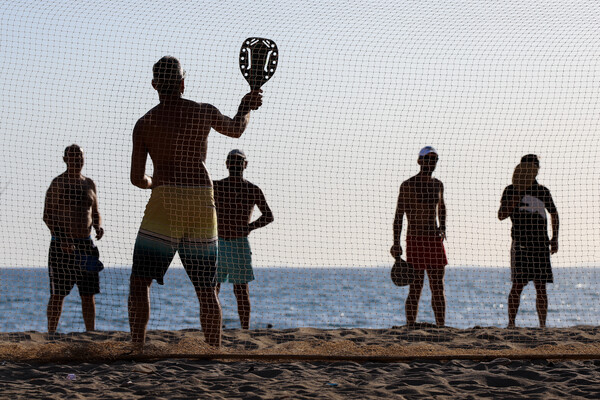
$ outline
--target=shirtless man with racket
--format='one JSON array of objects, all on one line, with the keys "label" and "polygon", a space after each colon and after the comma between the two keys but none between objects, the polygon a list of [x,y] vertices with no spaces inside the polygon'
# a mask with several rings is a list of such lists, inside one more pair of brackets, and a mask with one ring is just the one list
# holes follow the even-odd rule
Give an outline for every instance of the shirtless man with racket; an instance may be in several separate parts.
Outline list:
[{"label": "shirtless man with racket", "polygon": [[431,176],[438,162],[438,155],[435,149],[429,145],[419,151],[418,163],[420,167],[420,172],[402,183],[399,193],[394,223],[394,241],[391,250],[391,255],[396,259],[402,255],[402,249],[400,242],[404,213],[407,217],[407,261],[414,267],[414,280],[410,287],[405,306],[407,326],[411,327],[415,325],[420,297],[424,283],[424,274],[427,273],[432,294],[432,306],[437,326],[445,326],[445,312],[446,306],[444,288],[444,276],[447,260],[443,243],[446,230],[446,208],[443,196],[443,185],[441,181]]},{"label": "shirtless man with racket", "polygon": [[[152,189],[152,194],[146,208],[134,249],[128,306],[132,342],[141,350],[145,341],[147,324],[150,316],[149,291],[153,279],[163,285],[163,277],[177,251],[194,286],[200,305],[200,320],[206,342],[217,348],[221,343],[221,309],[216,292],[217,224],[212,181],[204,163],[206,159],[208,136],[211,128],[226,136],[237,138],[241,136],[248,124],[250,111],[258,109],[262,103],[261,90],[254,90],[244,96],[234,118],[223,116],[215,106],[183,99],[185,73],[176,57],[165,56],[154,65],[152,85],[157,90],[160,103],[138,120],[133,132],[133,147],[130,178],[133,185],[143,189]],[[153,162],[154,176],[148,176],[145,171],[148,154]]]}]

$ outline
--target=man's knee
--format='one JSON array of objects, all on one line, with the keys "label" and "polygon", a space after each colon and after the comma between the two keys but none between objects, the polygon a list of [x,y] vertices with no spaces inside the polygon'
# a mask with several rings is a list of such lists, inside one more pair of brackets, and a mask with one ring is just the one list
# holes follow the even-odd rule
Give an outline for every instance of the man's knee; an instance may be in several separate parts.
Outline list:
[{"label": "man's knee", "polygon": [[513,283],[511,289],[511,293],[516,294],[520,294],[523,290],[525,286],[524,284],[520,283]]},{"label": "man's knee", "polygon": [[236,296],[240,295],[243,296],[247,296],[249,293],[249,286],[246,282],[246,284],[234,284],[233,286],[234,292]]},{"label": "man's knee", "polygon": [[200,287],[198,285],[195,289],[197,296],[200,301],[209,301],[216,300],[217,298],[216,287]]},{"label": "man's knee", "polygon": [[536,291],[538,295],[545,295],[546,293],[546,283],[544,282],[534,282],[534,284]]},{"label": "man's knee", "polygon": [[87,304],[94,303],[94,295],[80,295],[82,303],[83,304]]}]

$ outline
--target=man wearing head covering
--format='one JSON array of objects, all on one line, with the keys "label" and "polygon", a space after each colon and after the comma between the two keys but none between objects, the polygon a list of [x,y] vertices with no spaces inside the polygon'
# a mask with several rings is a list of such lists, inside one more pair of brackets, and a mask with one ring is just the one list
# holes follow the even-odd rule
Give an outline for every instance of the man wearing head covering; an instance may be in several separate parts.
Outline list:
[{"label": "man wearing head covering", "polygon": [[63,159],[67,167],[65,172],[54,178],[46,194],[43,219],[50,231],[52,236],[49,253],[49,272],[50,296],[47,308],[48,332],[52,334],[56,331],[62,311],[64,300],[76,284],[81,298],[83,318],[86,330],[91,331],[95,329],[95,304],[94,295],[100,293],[99,272],[103,267],[99,259],[99,252],[91,237],[91,229],[95,229],[97,241],[103,237],[102,219],[98,207],[98,199],[96,186],[93,180],[81,174],[84,163],[84,153],[80,146],[73,144],[65,148]]},{"label": "man wearing head covering", "polygon": [[[265,226],[274,221],[274,216],[261,189],[243,177],[243,173],[249,163],[243,151],[235,149],[229,152],[226,162],[230,177],[220,180],[214,181],[215,199],[217,213],[219,240],[218,269],[217,274],[218,280],[217,293],[219,293],[221,283],[229,282],[233,284],[234,293],[237,301],[239,318],[243,329],[249,329],[251,308],[248,283],[254,280],[251,251],[248,235],[254,230]],[[253,211],[256,205],[262,215],[251,223]]]},{"label": "man wearing head covering", "polygon": [[[536,306],[540,327],[546,327],[548,303],[546,284],[553,282],[553,275],[551,267],[550,256],[558,251],[559,216],[550,192],[547,188],[539,184],[536,179],[540,165],[538,157],[533,154],[524,155],[513,176],[513,184],[506,187],[501,198],[501,204],[498,214],[499,219],[503,220],[509,217],[512,221],[511,274],[512,287],[508,299],[508,328],[514,328],[523,288],[532,280],[536,290]],[[548,236],[547,211],[550,215],[552,223],[552,240]]]},{"label": "man wearing head covering", "polygon": [[[146,113],[136,124],[133,132],[133,148],[131,168],[131,183],[139,188],[152,190],[135,244],[129,296],[129,317],[132,341],[138,350],[142,348],[146,337],[146,328],[150,315],[149,291],[153,279],[163,285],[163,277],[177,251],[184,267],[194,286],[200,305],[200,321],[207,344],[217,347],[221,344],[221,309],[216,293],[217,226],[213,195],[213,185],[205,164],[209,132],[213,129],[226,136],[237,138],[242,135],[249,121],[250,111],[258,109],[262,102],[260,90],[254,90],[243,97],[234,118],[225,117],[216,107],[209,104],[196,102],[182,98],[185,74],[179,61],[175,57],[165,56],[154,65],[152,85],[158,92],[159,104]],[[155,174],[151,177],[145,173],[148,155],[152,160]]]},{"label": "man wearing head covering", "polygon": [[404,215],[407,217],[406,252],[407,260],[414,268],[415,278],[410,287],[405,306],[407,326],[415,326],[418,311],[418,306],[424,282],[424,274],[427,273],[432,296],[432,306],[437,326],[445,326],[445,309],[444,276],[447,260],[443,244],[446,234],[446,209],[443,196],[444,187],[441,181],[431,176],[438,162],[438,152],[431,146],[426,146],[419,152],[418,163],[420,167],[420,172],[402,183],[400,188],[393,228],[394,238],[391,254],[397,260],[403,253],[400,241]]}]

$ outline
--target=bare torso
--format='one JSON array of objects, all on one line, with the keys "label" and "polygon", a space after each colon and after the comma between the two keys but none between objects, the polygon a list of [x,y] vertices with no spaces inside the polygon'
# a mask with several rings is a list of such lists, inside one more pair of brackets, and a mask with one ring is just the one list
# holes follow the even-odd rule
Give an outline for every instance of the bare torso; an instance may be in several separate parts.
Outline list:
[{"label": "bare torso", "polygon": [[92,180],[81,175],[77,177],[71,177],[64,173],[54,179],[49,188],[46,196],[45,217],[49,223],[49,228],[54,236],[60,236],[68,238],[86,238],[90,236],[93,223],[93,208],[97,203],[97,195],[95,185]]},{"label": "bare torso", "polygon": [[228,178],[214,182],[215,196],[215,202],[217,210],[217,214],[219,237],[229,239],[247,236],[248,232],[246,229],[251,220],[254,208],[263,198],[262,194],[257,186],[241,178],[237,179]]},{"label": "bare torso", "polygon": [[438,180],[429,176],[417,175],[403,182],[400,192],[400,196],[407,216],[408,225],[407,230],[407,236],[434,237],[440,236],[440,228],[437,221],[438,213],[438,207],[443,205],[443,184]]}]

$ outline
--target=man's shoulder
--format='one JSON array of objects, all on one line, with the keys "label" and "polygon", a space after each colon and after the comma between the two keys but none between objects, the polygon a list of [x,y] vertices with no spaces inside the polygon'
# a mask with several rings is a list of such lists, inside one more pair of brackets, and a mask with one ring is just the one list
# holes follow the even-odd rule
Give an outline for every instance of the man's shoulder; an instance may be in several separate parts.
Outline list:
[{"label": "man's shoulder", "polygon": [[95,182],[91,178],[84,176],[85,183],[90,187],[95,190],[96,186]]},{"label": "man's shoulder", "polygon": [[64,184],[66,180],[65,177],[66,173],[63,173],[53,178],[50,185],[51,186],[63,185]]},{"label": "man's shoulder", "polygon": [[532,184],[532,190],[542,191],[543,192],[548,192],[549,194],[550,190],[547,187],[536,182],[533,186]]}]

